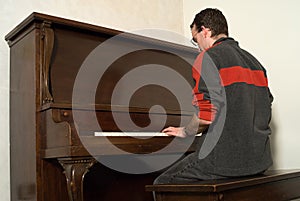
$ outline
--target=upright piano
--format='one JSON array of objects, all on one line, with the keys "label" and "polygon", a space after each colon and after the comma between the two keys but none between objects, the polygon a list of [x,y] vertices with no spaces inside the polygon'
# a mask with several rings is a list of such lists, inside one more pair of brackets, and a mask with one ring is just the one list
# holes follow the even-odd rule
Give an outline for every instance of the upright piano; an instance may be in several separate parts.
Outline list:
[{"label": "upright piano", "polygon": [[144,190],[145,184],[150,184],[170,164],[194,149],[201,140],[196,139],[179,139],[161,134],[161,129],[168,126],[180,126],[189,121],[194,110],[191,106],[191,89],[193,82],[191,75],[191,65],[198,52],[193,48],[132,33],[128,33],[76,21],[38,13],[33,13],[4,37],[10,48],[10,134],[11,200],[54,201],[112,201],[116,200],[129,201],[152,201],[152,194]]}]

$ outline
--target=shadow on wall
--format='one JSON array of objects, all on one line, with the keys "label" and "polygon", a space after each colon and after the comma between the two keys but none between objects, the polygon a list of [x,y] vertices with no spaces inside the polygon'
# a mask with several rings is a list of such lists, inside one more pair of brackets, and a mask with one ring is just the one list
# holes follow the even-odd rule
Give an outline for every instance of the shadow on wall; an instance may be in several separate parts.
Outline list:
[{"label": "shadow on wall", "polygon": [[277,120],[276,110],[273,104],[272,111],[272,118],[270,124],[271,132],[272,132],[270,136],[272,153],[273,159],[273,164],[271,168],[269,169],[278,169],[278,151],[277,144],[278,146],[277,140],[278,142],[278,129],[277,125],[278,119]]}]

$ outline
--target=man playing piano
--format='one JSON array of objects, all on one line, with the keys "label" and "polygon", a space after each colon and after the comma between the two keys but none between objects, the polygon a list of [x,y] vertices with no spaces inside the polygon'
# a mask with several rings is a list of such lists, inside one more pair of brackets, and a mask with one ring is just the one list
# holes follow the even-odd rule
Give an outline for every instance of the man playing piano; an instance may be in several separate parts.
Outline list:
[{"label": "man playing piano", "polygon": [[172,166],[154,181],[155,184],[170,183],[178,183],[194,181],[252,175],[262,173],[272,165],[272,161],[269,136],[271,132],[269,125],[271,117],[271,105],[273,98],[269,90],[267,80],[266,71],[262,65],[250,54],[239,47],[238,42],[228,36],[228,28],[226,19],[220,10],[208,8],[202,11],[196,15],[191,25],[192,41],[199,46],[200,53],[196,59],[193,68],[193,76],[195,83],[193,104],[197,110],[190,123],[185,127],[169,127],[164,129],[163,132],[172,136],[176,136],[184,138],[202,132],[202,137],[206,137],[203,145],[194,152]]}]

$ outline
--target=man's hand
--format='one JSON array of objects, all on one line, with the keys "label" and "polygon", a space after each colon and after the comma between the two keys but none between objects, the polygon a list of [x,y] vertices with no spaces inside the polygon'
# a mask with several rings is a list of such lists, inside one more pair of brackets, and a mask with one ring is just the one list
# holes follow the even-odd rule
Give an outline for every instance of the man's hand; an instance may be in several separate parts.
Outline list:
[{"label": "man's hand", "polygon": [[187,136],[185,132],[184,127],[167,127],[169,128],[165,128],[165,129],[161,131],[168,135],[173,136],[184,138]]}]

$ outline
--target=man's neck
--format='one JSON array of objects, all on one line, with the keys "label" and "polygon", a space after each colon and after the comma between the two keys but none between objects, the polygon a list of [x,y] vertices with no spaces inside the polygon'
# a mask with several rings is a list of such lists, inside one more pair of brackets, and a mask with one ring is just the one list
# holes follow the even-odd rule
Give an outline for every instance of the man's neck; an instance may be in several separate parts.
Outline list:
[{"label": "man's neck", "polygon": [[229,37],[225,34],[219,34],[219,35],[212,37],[212,41],[211,46],[218,40],[221,38],[225,38]]}]

